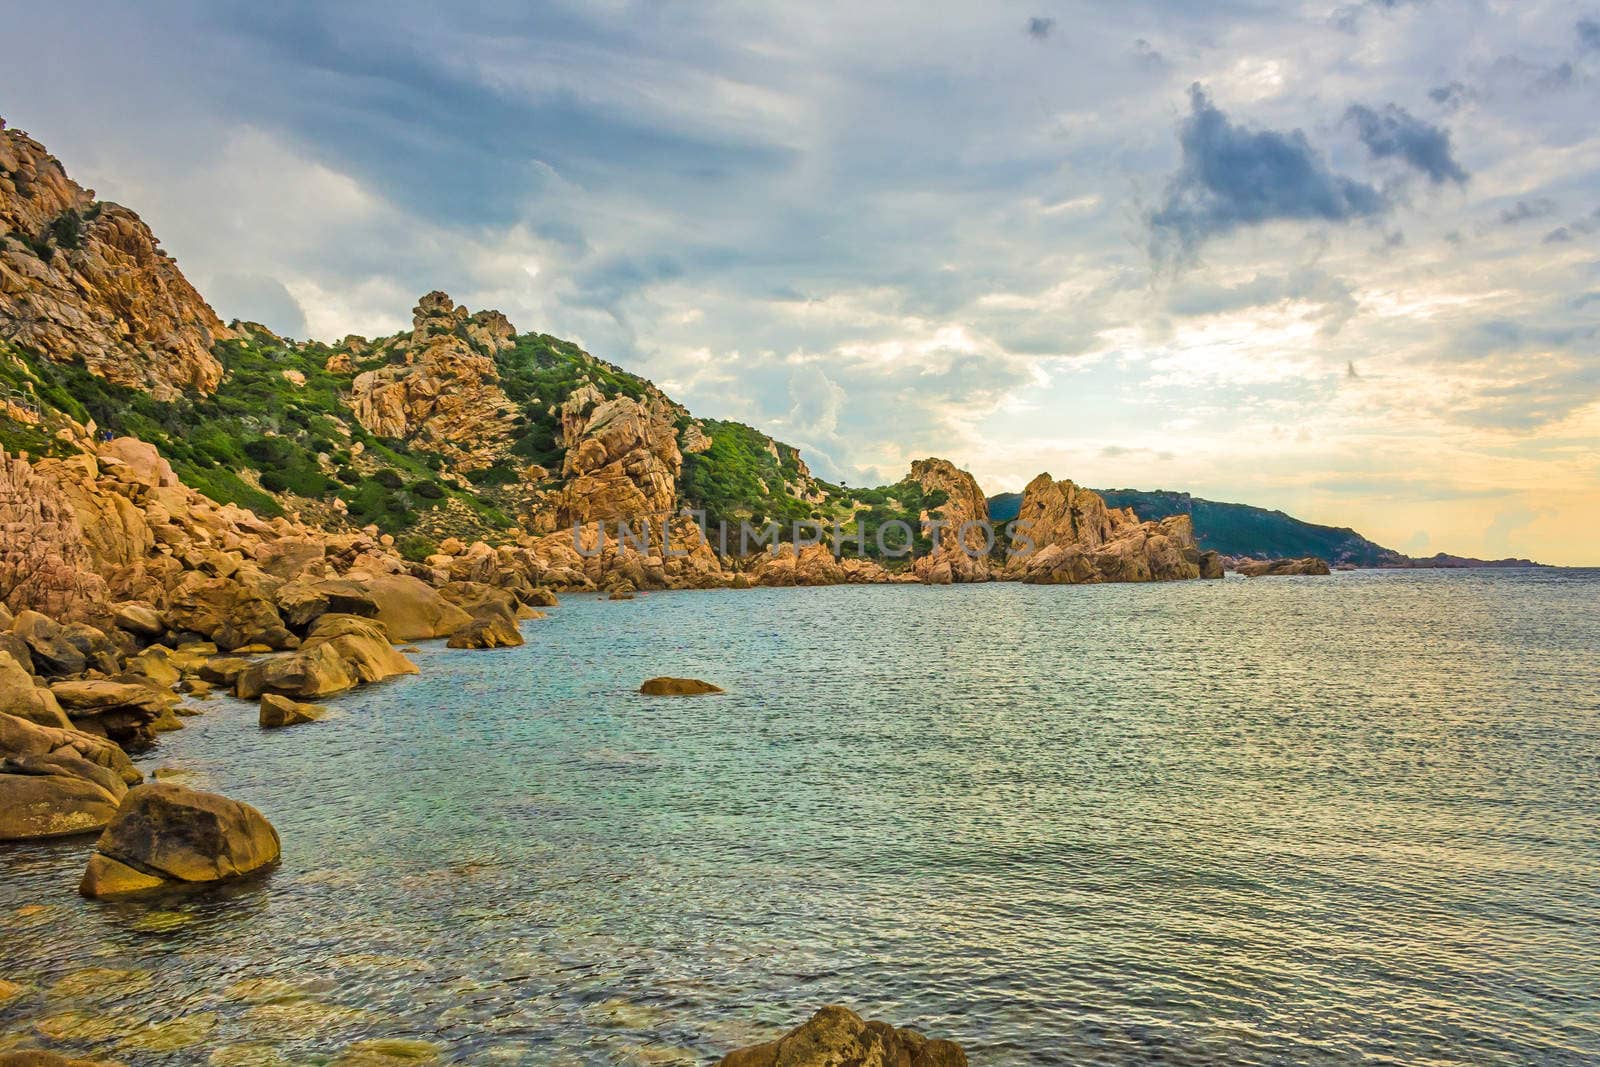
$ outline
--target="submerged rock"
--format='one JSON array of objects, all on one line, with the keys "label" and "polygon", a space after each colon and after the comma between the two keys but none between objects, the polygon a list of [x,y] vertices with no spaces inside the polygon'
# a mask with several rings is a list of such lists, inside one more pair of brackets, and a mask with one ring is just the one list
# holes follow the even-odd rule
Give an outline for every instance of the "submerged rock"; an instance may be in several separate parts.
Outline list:
[{"label": "submerged rock", "polygon": [[271,866],[280,856],[280,841],[273,826],[253,807],[216,794],[199,792],[173,783],[163,782],[131,789],[98,842],[79,888],[82,895],[92,898],[116,897],[170,886],[210,884],[240,878]]},{"label": "submerged rock", "polygon": [[262,694],[259,710],[259,725],[263,728],[279,728],[316,721],[322,718],[326,713],[327,709],[319,705],[297,702],[275,693]]},{"label": "submerged rock", "polygon": [[774,1041],[731,1052],[720,1061],[721,1067],[909,1067],[966,1067],[968,1060],[960,1047],[946,1040],[930,1040],[914,1030],[894,1027],[884,1022],[863,1020],[858,1014],[839,1006],[827,1006],[818,1011],[810,1020]]},{"label": "submerged rock", "polygon": [[722,688],[702,680],[661,676],[646,680],[641,686],[639,691],[645,695],[657,696],[714,694],[725,692]]},{"label": "submerged rock", "polygon": [[43,1050],[30,1049],[0,1053],[0,1067],[120,1067],[110,1061],[90,1060],[69,1058],[57,1053]]}]

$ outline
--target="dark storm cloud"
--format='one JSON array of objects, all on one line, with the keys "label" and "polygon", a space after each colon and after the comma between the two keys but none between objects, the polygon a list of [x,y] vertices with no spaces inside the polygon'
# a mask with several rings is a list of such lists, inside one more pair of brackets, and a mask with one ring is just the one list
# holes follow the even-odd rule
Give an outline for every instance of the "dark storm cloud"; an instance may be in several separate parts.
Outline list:
[{"label": "dark storm cloud", "polygon": [[1027,24],[1027,31],[1030,36],[1036,39],[1042,40],[1050,36],[1055,26],[1055,19],[1047,17],[1031,17]]},{"label": "dark storm cloud", "polygon": [[1575,30],[1580,48],[1586,51],[1593,51],[1600,50],[1600,22],[1592,18],[1583,18],[1576,23]]},{"label": "dark storm cloud", "polygon": [[1198,83],[1190,89],[1191,112],[1180,128],[1181,167],[1169,182],[1160,206],[1148,215],[1152,255],[1159,261],[1191,254],[1209,238],[1249,226],[1277,220],[1343,222],[1382,215],[1390,206],[1384,195],[1373,186],[1336,173],[1301,131],[1257,130],[1238,125],[1214,105]]},{"label": "dark storm cloud", "polygon": [[1435,184],[1451,182],[1464,186],[1470,176],[1454,158],[1449,131],[1415,117],[1398,105],[1388,104],[1380,112],[1362,105],[1353,105],[1346,111],[1346,119],[1354,123],[1361,140],[1373,157],[1379,159],[1397,159],[1424,174]]}]

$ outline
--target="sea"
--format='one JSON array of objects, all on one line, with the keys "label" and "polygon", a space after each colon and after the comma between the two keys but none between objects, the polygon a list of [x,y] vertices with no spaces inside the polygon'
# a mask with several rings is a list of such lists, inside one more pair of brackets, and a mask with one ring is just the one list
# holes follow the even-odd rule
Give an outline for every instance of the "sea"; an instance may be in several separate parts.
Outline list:
[{"label": "sea", "polygon": [[[88,902],[75,894],[93,837],[0,847],[0,980],[0,1049],[34,1046],[140,1065],[712,1064],[726,1051],[778,1035],[829,1003],[960,1043],[974,1065],[1600,1064],[1600,570],[1354,571],[1321,577],[1062,587],[1007,584],[660,592],[621,602],[576,594],[523,627],[525,646],[484,652],[420,646],[418,674],[334,697],[324,722],[263,732],[253,706],[219,695],[138,764],[257,806],[281,833],[284,857],[270,876],[210,891],[122,903]],[[640,681],[663,673],[714,681],[725,695],[649,699]]]}]

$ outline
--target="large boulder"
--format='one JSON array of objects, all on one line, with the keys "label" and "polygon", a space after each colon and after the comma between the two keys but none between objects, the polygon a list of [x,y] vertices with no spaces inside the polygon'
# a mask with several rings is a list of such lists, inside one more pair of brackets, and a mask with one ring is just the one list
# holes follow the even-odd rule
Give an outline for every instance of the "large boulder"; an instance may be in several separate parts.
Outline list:
[{"label": "large boulder", "polygon": [[0,650],[0,714],[14,715],[41,725],[67,729],[71,724],[50,689],[35,685],[34,678],[7,652]]},{"label": "large boulder", "polygon": [[877,1021],[867,1021],[843,1006],[823,1007],[808,1021],[777,1040],[731,1052],[720,1061],[721,1067],[966,1067],[968,1060],[960,1047],[946,1040],[930,1040],[916,1031]]},{"label": "large boulder", "polygon": [[409,575],[386,574],[365,576],[354,582],[363,589],[376,605],[376,616],[393,640],[402,642],[447,637],[471,621],[469,613],[442,597],[438,591],[421,580]]},{"label": "large boulder", "polygon": [[55,682],[50,689],[76,729],[102,735],[131,751],[139,751],[154,745],[157,729],[171,726],[171,708],[180,701],[176,694],[138,684],[101,679]]},{"label": "large boulder", "polygon": [[522,646],[525,642],[514,618],[508,615],[493,614],[474,619],[451,635],[447,642],[447,647],[455,649],[489,649]]},{"label": "large boulder", "polygon": [[26,643],[35,668],[39,673],[50,676],[68,676],[83,673],[88,663],[83,650],[70,640],[61,625],[39,612],[26,610],[17,614],[10,630]]},{"label": "large boulder", "polygon": [[186,573],[170,598],[166,614],[167,624],[176,630],[198,634],[225,650],[257,644],[280,650],[296,647],[298,640],[285,625],[270,594],[276,583],[255,572],[224,577],[209,577],[199,570]]},{"label": "large boulder", "polygon": [[1026,486],[1003,574],[1009,579],[1038,584],[1069,584],[1103,582],[1136,582],[1193,579],[1201,576],[1200,556],[1190,515],[1180,514],[1157,521],[1140,521],[1131,508],[1110,508],[1096,492],[1042,473]]},{"label": "large boulder", "polygon": [[325,715],[327,709],[317,705],[297,702],[278,694],[269,692],[262,695],[258,715],[259,726],[264,729],[273,729],[317,721]]},{"label": "large boulder", "polygon": [[255,808],[222,796],[196,791],[174,783],[162,782],[131,789],[98,841],[80,885],[80,893],[89,898],[117,897],[165,887],[203,885],[236,879],[271,867],[280,857],[280,840],[274,828]]},{"label": "large boulder", "polygon": [[701,680],[666,676],[659,676],[647,680],[640,686],[640,692],[645,695],[655,696],[698,695],[724,693],[723,689],[713,684]]},{"label": "large boulder", "polygon": [[1201,553],[1199,561],[1200,577],[1204,579],[1221,579],[1225,577],[1225,560],[1218,551],[1209,550]]},{"label": "large boulder", "polygon": [[96,765],[113,771],[128,785],[138,784],[144,779],[122,748],[106,738],[76,730],[41,726],[13,716],[0,714],[0,756],[26,756],[65,753],[75,754]]},{"label": "large boulder", "polygon": [[255,699],[269,691],[296,698],[328,696],[357,686],[404,674],[418,673],[416,666],[392,646],[384,626],[376,620],[341,614],[326,614],[318,618],[298,652],[259,661],[240,673],[235,682],[235,694],[244,699]]},{"label": "large boulder", "polygon": [[278,607],[285,621],[294,629],[303,630],[323,614],[331,613],[373,617],[378,615],[377,603],[361,583],[347,579],[331,579],[313,580],[303,578],[288,582],[279,588],[275,594]]},{"label": "large boulder", "polygon": [[44,727],[0,713],[0,840],[26,840],[63,836],[101,829],[112,818],[129,785],[142,780],[123,752],[105,740],[69,730]]},{"label": "large boulder", "polygon": [[116,626],[123,630],[141,637],[158,637],[166,631],[166,624],[159,611],[152,605],[146,602],[130,601],[118,605],[114,608],[113,615]]}]

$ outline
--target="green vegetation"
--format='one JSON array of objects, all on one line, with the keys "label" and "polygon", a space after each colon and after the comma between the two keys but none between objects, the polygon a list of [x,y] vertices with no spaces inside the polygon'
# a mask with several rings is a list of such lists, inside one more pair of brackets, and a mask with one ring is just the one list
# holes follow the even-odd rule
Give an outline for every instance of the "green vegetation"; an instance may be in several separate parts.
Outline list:
[{"label": "green vegetation", "polygon": [[[460,494],[489,523],[506,527],[510,521],[469,494],[450,491],[434,477],[443,457],[411,450],[404,442],[376,438],[347,416],[340,400],[341,380],[322,369],[333,350],[315,343],[292,349],[248,340],[222,341],[215,352],[228,371],[215,395],[164,401],[94,376],[81,366],[60,364],[11,349],[0,363],[0,388],[7,390],[31,384],[43,407],[116,434],[131,434],[156,445],[185,483],[215,500],[240,504],[268,517],[284,513],[274,493],[288,493],[314,500],[342,499],[356,524],[374,523],[387,532],[404,532],[420,512]],[[29,439],[39,433],[0,420],[0,446],[48,455],[48,444]],[[300,372],[306,383],[299,386],[284,378],[284,371]]]},{"label": "green vegetation", "polygon": [[[559,445],[559,406],[587,380],[608,396],[622,395],[642,400],[651,389],[649,382],[592,356],[574,344],[547,334],[518,334],[512,348],[496,355],[501,388],[521,409],[520,434],[510,450],[513,456],[558,470],[564,455]],[[487,485],[505,484],[515,478],[511,465],[507,464],[480,473],[474,484]]]},{"label": "green vegetation", "polygon": [[705,419],[702,425],[712,444],[705,452],[686,454],[679,484],[680,497],[691,507],[704,510],[709,527],[724,523],[735,529],[740,521],[764,522],[775,521],[786,529],[795,521],[830,518],[834,515],[789,494],[784,483],[797,484],[802,480],[798,451],[740,423]]}]

